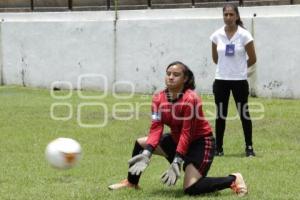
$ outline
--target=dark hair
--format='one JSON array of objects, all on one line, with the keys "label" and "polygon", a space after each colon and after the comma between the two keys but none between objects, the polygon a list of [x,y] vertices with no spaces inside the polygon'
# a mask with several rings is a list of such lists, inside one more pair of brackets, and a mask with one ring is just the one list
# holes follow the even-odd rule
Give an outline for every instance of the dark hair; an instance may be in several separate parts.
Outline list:
[{"label": "dark hair", "polygon": [[175,61],[175,62],[170,63],[166,69],[166,72],[171,66],[178,65],[179,65],[183,67],[184,76],[188,78],[186,82],[184,84],[184,89],[183,89],[184,91],[188,89],[194,90],[196,86],[195,83],[194,75],[193,73],[188,66],[183,63],[179,61]]},{"label": "dark hair", "polygon": [[237,22],[236,20],[236,25],[238,25],[244,28],[244,26],[242,20],[241,20],[239,11],[237,6],[234,4],[232,4],[228,3],[224,5],[223,10],[223,14],[225,10],[228,6],[229,7],[233,8],[233,9],[237,15],[238,17]]}]

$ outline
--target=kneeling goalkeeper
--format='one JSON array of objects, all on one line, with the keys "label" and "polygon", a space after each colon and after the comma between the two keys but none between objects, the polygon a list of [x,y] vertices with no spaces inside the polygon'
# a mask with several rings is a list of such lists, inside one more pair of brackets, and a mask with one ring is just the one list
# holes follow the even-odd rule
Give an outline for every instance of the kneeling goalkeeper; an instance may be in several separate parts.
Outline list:
[{"label": "kneeling goalkeeper", "polygon": [[[194,91],[195,85],[193,72],[184,64],[178,61],[172,63],[167,67],[165,79],[166,89],[153,96],[152,105],[152,121],[150,131],[148,137],[139,138],[135,143],[131,159],[128,161],[129,165],[128,177],[119,183],[110,185],[108,189],[115,190],[125,188],[139,188],[138,183],[142,172],[146,169],[149,164],[152,153],[153,154],[164,156],[168,160],[170,164],[169,168],[164,172],[161,178],[162,182],[169,186],[175,185],[180,176],[182,165],[184,172],[184,193],[190,195],[197,195],[230,188],[239,196],[244,196],[247,192],[247,188],[243,179],[240,173],[234,173],[226,177],[206,177],[213,160],[215,147],[215,142],[212,134],[212,130],[202,111],[202,100]],[[163,134],[164,124],[170,127],[171,133]]]}]

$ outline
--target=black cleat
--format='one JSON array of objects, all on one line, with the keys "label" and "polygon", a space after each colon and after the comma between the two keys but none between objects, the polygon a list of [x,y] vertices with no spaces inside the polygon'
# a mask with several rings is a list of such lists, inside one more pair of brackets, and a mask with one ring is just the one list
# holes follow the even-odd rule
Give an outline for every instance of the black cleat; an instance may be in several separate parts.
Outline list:
[{"label": "black cleat", "polygon": [[247,146],[245,150],[246,153],[246,157],[254,157],[255,155],[255,154],[254,150],[252,146]]},{"label": "black cleat", "polygon": [[224,156],[224,152],[223,149],[219,149],[221,150],[215,150],[215,156]]}]

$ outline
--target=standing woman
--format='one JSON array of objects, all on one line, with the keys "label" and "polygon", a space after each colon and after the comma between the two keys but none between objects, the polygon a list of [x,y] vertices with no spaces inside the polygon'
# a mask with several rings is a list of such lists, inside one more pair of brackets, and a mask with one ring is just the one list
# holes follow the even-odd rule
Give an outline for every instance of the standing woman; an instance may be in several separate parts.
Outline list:
[{"label": "standing woman", "polygon": [[[134,146],[132,154],[132,158],[128,161],[129,167],[127,178],[119,183],[108,186],[110,190],[117,190],[123,188],[138,188],[139,179],[142,173],[149,165],[152,154],[163,156],[169,161],[170,165],[161,178],[162,182],[169,186],[175,185],[180,176],[180,170],[182,165],[185,172],[183,187],[185,194],[192,195],[197,195],[230,188],[239,196],[244,196],[247,192],[247,188],[243,179],[240,173],[234,173],[225,177],[206,177],[212,163],[214,155],[214,140],[211,128],[202,111],[202,102],[200,97],[194,92],[195,86],[193,72],[184,64],[180,62],[173,62],[167,67],[165,79],[166,89],[153,96],[152,107],[152,118],[151,125],[148,136],[137,139]],[[163,134],[164,125],[170,126],[171,133]]]},{"label": "standing woman", "polygon": [[223,18],[225,25],[213,33],[210,38],[212,42],[212,57],[215,64],[217,64],[215,79],[213,86],[213,91],[217,110],[216,115],[215,127],[216,135],[216,150],[215,155],[220,156],[224,156],[223,147],[223,140],[225,128],[225,124],[228,111],[228,106],[230,94],[230,90],[232,92],[235,102],[242,124],[245,140],[246,148],[245,146],[246,157],[255,156],[252,144],[252,124],[249,112],[248,105],[249,86],[247,80],[247,68],[256,63],[256,55],[252,36],[243,26],[237,6],[230,4],[226,4],[223,8]]}]

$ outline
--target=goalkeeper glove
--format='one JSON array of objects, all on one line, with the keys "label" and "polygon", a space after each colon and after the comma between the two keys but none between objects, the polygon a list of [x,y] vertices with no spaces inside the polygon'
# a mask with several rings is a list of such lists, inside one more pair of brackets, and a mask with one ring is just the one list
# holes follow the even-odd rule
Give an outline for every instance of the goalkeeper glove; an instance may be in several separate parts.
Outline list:
[{"label": "goalkeeper glove", "polygon": [[176,182],[180,177],[181,165],[183,161],[183,159],[178,155],[176,155],[168,170],[162,175],[161,179],[163,183],[169,186],[177,184],[176,183]]},{"label": "goalkeeper glove", "polygon": [[140,175],[146,168],[149,164],[151,155],[151,152],[148,150],[144,150],[142,153],[137,155],[133,157],[129,160],[128,159],[128,163],[131,167],[129,169],[129,173],[133,175]]}]

